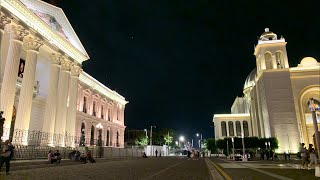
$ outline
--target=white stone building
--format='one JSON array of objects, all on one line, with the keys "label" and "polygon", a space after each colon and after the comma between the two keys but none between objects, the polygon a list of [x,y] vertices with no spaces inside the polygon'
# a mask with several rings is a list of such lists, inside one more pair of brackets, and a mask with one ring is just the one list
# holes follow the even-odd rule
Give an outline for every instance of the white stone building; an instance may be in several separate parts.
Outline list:
[{"label": "white stone building", "polygon": [[[307,101],[311,98],[320,99],[320,63],[313,58],[309,57],[303,58],[297,67],[290,67],[286,49],[286,42],[283,37],[278,38],[276,34],[270,31],[267,27],[264,32],[260,37],[254,50],[254,54],[256,58],[256,68],[250,73],[245,82],[243,90],[244,97],[237,97],[234,102],[231,109],[231,114],[214,114],[215,134],[215,138],[220,139],[225,137],[240,136],[244,133],[244,136],[267,137],[276,137],[279,142],[279,147],[278,152],[284,152],[286,151],[294,153],[299,151],[299,144],[303,142],[306,144],[314,144],[313,137],[314,133],[310,110],[307,107]],[[320,118],[318,113],[318,122],[320,122]]]},{"label": "white stone building", "polygon": [[39,0],[0,0],[0,43],[1,48],[0,61],[0,95],[0,107],[5,119],[2,140],[11,138],[15,144],[28,145],[35,142],[40,145],[61,146],[73,147],[81,145],[98,145],[118,147],[123,147],[124,141],[124,112],[127,102],[124,97],[104,85],[86,73],[82,71],[81,66],[82,62],[87,61],[89,57],[65,15],[62,9]]}]

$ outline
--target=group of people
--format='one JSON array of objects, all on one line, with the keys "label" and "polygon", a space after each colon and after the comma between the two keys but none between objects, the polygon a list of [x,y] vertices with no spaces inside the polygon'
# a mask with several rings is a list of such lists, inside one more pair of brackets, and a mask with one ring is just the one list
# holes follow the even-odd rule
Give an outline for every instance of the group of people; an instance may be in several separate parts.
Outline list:
[{"label": "group of people", "polygon": [[79,151],[74,151],[69,154],[69,158],[75,161],[79,161],[85,164],[90,162],[91,163],[96,163],[95,159],[92,156],[90,151],[85,152],[87,153],[82,153]]},{"label": "group of people", "polygon": [[300,154],[301,152],[302,165],[302,169],[305,169],[305,165],[308,169],[312,169],[311,168],[314,163],[315,167],[317,164],[317,156],[316,151],[312,144],[309,144],[309,148],[308,149],[306,148],[304,143],[302,143],[301,149]]},{"label": "group of people", "polygon": [[187,153],[187,157],[193,159],[193,160],[199,158],[200,156],[200,152],[198,150],[192,149],[193,150],[188,150]]},{"label": "group of people", "polygon": [[14,147],[9,140],[6,140],[3,144],[1,148],[0,161],[0,170],[1,170],[4,163],[6,164],[6,174],[9,175],[10,175],[10,162],[14,155]]},{"label": "group of people", "polygon": [[269,159],[273,160],[274,156],[274,154],[273,150],[269,149],[271,150],[264,149],[266,150],[261,149],[260,152],[260,158],[261,160],[265,160],[265,157],[268,161]]},{"label": "group of people", "polygon": [[48,154],[48,160],[51,164],[56,163],[56,164],[60,164],[61,160],[61,155],[59,151],[60,150],[56,150],[56,152],[54,153],[50,150]]}]

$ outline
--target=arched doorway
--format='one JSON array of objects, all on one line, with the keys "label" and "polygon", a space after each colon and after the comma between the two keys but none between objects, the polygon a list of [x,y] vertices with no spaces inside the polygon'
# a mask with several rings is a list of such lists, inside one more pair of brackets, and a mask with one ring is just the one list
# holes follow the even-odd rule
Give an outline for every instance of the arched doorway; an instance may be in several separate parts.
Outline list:
[{"label": "arched doorway", "polygon": [[120,146],[119,139],[119,131],[117,131],[116,140],[116,146],[119,147]]},{"label": "arched doorway", "polygon": [[83,122],[81,125],[81,133],[79,146],[85,146],[85,125]]},{"label": "arched doorway", "polygon": [[98,141],[97,146],[102,146],[102,129],[98,129]]},{"label": "arched doorway", "polygon": [[94,145],[94,131],[95,129],[93,125],[91,127],[91,132],[90,141],[90,145]]},{"label": "arched doorway", "polygon": [[106,133],[106,146],[107,146],[111,145],[109,144],[110,140],[110,130],[108,129]]},{"label": "arched doorway", "polygon": [[[308,102],[310,98],[314,98],[318,100],[319,100],[320,94],[320,86],[312,86],[305,88],[300,95],[299,102],[299,111],[300,117],[299,115],[300,120],[298,121],[300,132],[300,140],[306,144],[314,144],[313,136],[315,132],[314,131],[313,122],[311,112],[307,105]],[[317,112],[317,118],[319,124],[320,118],[320,112]],[[318,127],[320,130],[320,127],[318,123]]]}]

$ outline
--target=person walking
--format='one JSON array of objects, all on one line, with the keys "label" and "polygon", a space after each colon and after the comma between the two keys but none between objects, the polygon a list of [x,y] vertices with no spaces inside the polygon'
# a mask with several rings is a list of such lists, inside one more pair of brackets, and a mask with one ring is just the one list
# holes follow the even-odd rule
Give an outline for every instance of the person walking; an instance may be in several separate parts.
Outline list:
[{"label": "person walking", "polygon": [[6,164],[6,175],[10,175],[10,161],[12,157],[11,154],[13,154],[12,151],[13,151],[13,147],[10,146],[12,146],[9,141],[10,140],[6,140],[4,143],[4,147],[3,145],[0,156],[0,170],[1,170],[4,163]]},{"label": "person walking", "polygon": [[308,166],[308,162],[307,164],[308,161],[307,150],[304,143],[302,143],[301,151],[299,152],[301,152],[302,164],[302,169],[306,169],[304,167],[304,165]]},{"label": "person walking", "polygon": [[309,144],[309,149],[308,149],[310,156],[310,162],[308,168],[310,170],[312,166],[313,163],[316,167],[317,165],[317,160],[315,148],[314,149],[312,144]]},{"label": "person walking", "polygon": [[156,158],[158,154],[158,153],[157,149],[155,152]]}]

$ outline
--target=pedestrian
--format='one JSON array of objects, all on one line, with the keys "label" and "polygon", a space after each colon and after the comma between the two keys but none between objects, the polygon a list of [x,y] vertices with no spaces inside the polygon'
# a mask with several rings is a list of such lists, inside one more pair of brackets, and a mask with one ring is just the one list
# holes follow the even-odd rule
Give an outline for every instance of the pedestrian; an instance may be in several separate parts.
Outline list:
[{"label": "pedestrian", "polygon": [[264,160],[264,150],[261,150],[261,159]]},{"label": "pedestrian", "polygon": [[57,161],[56,160],[57,164],[60,164],[61,160],[61,156],[58,149],[57,151],[56,149],[56,153],[55,151],[54,156]]},{"label": "pedestrian", "polygon": [[6,140],[4,143],[4,147],[3,145],[0,156],[0,170],[1,170],[4,163],[6,164],[6,175],[10,175],[10,161],[12,157],[11,156],[11,152],[13,151],[13,147],[10,146],[12,146],[9,141],[10,140]]},{"label": "pedestrian", "polygon": [[156,158],[158,154],[157,148],[155,152]]},{"label": "pedestrian", "polygon": [[304,143],[300,144],[302,145],[301,149],[300,153],[301,151],[302,165],[302,169],[304,169],[304,165],[308,166],[308,161],[307,150]]},{"label": "pedestrian", "polygon": [[317,160],[315,148],[314,149],[312,144],[309,144],[309,149],[308,149],[310,156],[310,161],[308,169],[311,169],[313,163],[316,167],[317,165]]},{"label": "pedestrian", "polygon": [[270,148],[269,154],[270,152],[270,159],[273,160],[273,156],[274,154],[272,150]]}]

